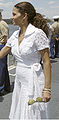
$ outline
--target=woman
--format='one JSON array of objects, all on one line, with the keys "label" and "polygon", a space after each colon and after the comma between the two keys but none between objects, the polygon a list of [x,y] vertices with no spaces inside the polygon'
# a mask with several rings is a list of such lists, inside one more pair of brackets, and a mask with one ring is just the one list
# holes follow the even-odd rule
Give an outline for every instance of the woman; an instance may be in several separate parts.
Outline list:
[{"label": "woman", "polygon": [[[23,120],[34,119],[32,120],[38,119],[47,118],[47,102],[50,100],[51,96],[51,70],[49,56],[49,44],[48,39],[46,35],[42,30],[37,27],[39,26],[40,28],[40,21],[39,23],[40,16],[41,15],[37,14],[34,8],[30,3],[26,2],[21,2],[17,4],[16,4],[13,9],[12,14],[13,25],[18,25],[21,29],[13,33],[13,34],[7,42],[6,46],[1,50],[0,54],[0,58],[1,58],[7,54],[11,51],[14,56],[15,56],[17,60],[16,75],[14,89],[13,93],[11,109],[9,118],[12,119]],[[42,57],[44,69],[44,73],[43,71],[40,63],[41,57]],[[41,97],[43,102],[38,102],[36,101],[41,101],[36,98]],[[29,102],[32,105],[28,105]],[[37,21],[36,23],[35,25],[35,21]],[[45,26],[42,28],[45,30],[44,28]],[[37,18],[36,19],[36,14],[37,16]],[[37,25],[36,27],[34,26]]]}]

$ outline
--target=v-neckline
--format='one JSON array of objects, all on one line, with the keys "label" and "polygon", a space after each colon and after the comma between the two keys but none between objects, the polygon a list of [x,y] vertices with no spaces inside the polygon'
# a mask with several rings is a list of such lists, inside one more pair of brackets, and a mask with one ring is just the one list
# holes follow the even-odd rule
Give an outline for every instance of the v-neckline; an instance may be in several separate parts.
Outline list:
[{"label": "v-neckline", "polygon": [[[21,30],[20,30],[18,35],[18,39],[17,44],[18,42],[18,48],[20,46],[24,38],[24,36],[20,43],[19,45],[19,37],[21,33]],[[25,34],[24,35],[25,37]]]},{"label": "v-neckline", "polygon": [[17,41],[18,45],[18,48],[20,46],[24,39],[25,38],[23,38],[20,43],[19,45],[19,41]]},{"label": "v-neckline", "polygon": [[20,43],[19,45],[18,42],[18,38],[17,41],[17,51],[19,55],[19,50],[24,39],[23,37],[23,39]]}]

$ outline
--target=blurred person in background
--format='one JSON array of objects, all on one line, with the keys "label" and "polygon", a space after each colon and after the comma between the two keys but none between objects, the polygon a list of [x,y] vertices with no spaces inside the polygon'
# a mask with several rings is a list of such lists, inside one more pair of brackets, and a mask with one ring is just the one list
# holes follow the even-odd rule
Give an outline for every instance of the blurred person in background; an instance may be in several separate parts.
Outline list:
[{"label": "blurred person in background", "polygon": [[50,23],[48,21],[48,17],[44,16],[44,18],[47,22],[47,25],[49,29],[49,37],[48,35],[50,49],[50,58],[54,59],[55,57],[55,48],[54,47],[55,43],[54,36],[54,32],[52,32],[52,27]]},{"label": "blurred person in background", "polygon": [[[7,56],[6,56],[1,59],[0,60],[0,96],[5,95],[5,94],[10,92],[10,82],[8,70],[7,63]],[[9,29],[8,24],[4,21],[2,19],[2,13],[1,12],[3,11],[0,11],[0,50],[4,47],[8,39],[9,33]]]},{"label": "blurred person in background", "polygon": [[54,23],[52,25],[52,32],[54,32],[55,36],[55,57],[59,58],[59,16],[54,16],[53,19],[54,19]]}]

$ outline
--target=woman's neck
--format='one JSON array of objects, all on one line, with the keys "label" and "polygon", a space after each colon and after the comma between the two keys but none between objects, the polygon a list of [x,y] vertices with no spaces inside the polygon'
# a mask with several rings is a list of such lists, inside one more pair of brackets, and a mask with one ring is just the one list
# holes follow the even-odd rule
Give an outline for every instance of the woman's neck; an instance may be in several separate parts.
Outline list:
[{"label": "woman's neck", "polygon": [[28,24],[24,24],[21,28],[21,34],[24,34],[27,28]]}]

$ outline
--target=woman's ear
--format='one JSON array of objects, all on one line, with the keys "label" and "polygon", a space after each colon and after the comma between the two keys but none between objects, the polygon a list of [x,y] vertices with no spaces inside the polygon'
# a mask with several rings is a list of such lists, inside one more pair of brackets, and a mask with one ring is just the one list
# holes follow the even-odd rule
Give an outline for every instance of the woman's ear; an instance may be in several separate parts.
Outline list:
[{"label": "woman's ear", "polygon": [[23,19],[23,20],[27,19],[27,13],[25,13]]},{"label": "woman's ear", "polygon": [[22,20],[22,24],[26,23],[28,20],[27,13],[25,13]]}]

